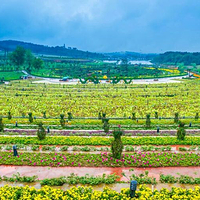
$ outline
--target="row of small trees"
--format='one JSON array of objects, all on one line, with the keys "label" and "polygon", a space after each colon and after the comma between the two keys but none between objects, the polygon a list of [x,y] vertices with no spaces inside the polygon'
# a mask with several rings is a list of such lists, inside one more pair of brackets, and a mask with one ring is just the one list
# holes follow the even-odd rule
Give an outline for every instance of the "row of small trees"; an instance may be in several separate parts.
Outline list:
[{"label": "row of small trees", "polygon": [[[99,112],[98,117],[98,119],[102,119],[102,123],[106,117],[106,113],[103,113]],[[174,123],[178,123],[179,119],[179,113],[175,113],[174,119]],[[31,112],[28,113],[29,121],[31,124],[33,121],[33,117]],[[132,115],[131,119],[133,120],[137,120],[136,115],[137,114],[133,112]],[[70,120],[74,117],[72,117],[72,113],[70,112],[66,113],[68,114],[68,120]],[[150,118],[150,114],[147,114],[146,117],[147,120],[148,118],[147,122],[147,126],[148,126]],[[195,117],[193,118],[196,120],[200,119],[199,118],[199,113],[196,113]],[[8,119],[12,119],[12,116],[10,110],[8,113]],[[155,112],[155,119],[162,119],[158,117],[158,112]],[[46,110],[44,113],[43,111],[43,118],[47,118],[46,114]],[[60,114],[60,118],[63,119],[64,119],[65,115],[64,114]]]}]

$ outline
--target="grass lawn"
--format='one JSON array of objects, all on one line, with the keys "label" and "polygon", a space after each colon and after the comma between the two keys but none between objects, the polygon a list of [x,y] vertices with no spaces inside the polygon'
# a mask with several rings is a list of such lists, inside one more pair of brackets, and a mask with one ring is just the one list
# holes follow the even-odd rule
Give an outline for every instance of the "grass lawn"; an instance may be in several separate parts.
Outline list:
[{"label": "grass lawn", "polygon": [[25,74],[21,72],[12,71],[14,72],[0,72],[0,81],[4,76],[4,80],[6,81],[13,80],[21,79],[19,78]]}]

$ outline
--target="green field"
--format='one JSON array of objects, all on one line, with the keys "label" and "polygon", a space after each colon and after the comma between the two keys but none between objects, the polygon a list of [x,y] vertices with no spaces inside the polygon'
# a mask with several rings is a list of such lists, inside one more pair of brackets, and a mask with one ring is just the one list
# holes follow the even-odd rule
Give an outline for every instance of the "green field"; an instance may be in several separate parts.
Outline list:
[{"label": "green field", "polygon": [[20,79],[20,77],[24,75],[24,73],[15,71],[11,71],[13,72],[0,72],[0,80],[2,80],[4,78],[5,81],[15,80]]}]

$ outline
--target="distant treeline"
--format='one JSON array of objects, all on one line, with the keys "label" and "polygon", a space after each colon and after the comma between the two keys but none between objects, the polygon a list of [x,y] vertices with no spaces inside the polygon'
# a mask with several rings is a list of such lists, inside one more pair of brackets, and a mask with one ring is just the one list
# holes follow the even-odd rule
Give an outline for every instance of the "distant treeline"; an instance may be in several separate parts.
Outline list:
[{"label": "distant treeline", "polygon": [[194,64],[200,65],[200,53],[198,52],[193,53],[185,52],[166,52],[162,54],[157,55],[159,56],[154,57],[153,62],[156,63],[161,64],[165,64],[169,63],[174,64],[183,63],[185,65],[190,65],[196,63]]},{"label": "distant treeline", "polygon": [[77,48],[65,47],[65,45],[52,47],[41,45],[30,43],[18,41],[10,40],[3,40],[5,41],[0,41],[0,50],[7,51],[14,51],[18,45],[26,49],[32,50],[30,51],[33,53],[38,54],[63,56],[66,56],[72,58],[104,58],[104,55],[99,53],[93,53],[91,52],[78,50]]}]

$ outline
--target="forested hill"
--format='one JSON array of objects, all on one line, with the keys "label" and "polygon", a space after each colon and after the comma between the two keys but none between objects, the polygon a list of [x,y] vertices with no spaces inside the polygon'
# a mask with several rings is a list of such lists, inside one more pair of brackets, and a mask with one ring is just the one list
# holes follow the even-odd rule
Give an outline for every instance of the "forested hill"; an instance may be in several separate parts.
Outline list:
[{"label": "forested hill", "polygon": [[175,64],[180,63],[184,63],[184,65],[191,65],[193,63],[200,65],[200,52],[191,53],[189,52],[166,52],[162,54],[160,54],[153,59],[153,62],[156,63],[160,63],[164,64],[169,63]]},{"label": "forested hill", "polygon": [[127,58],[125,59],[136,60],[152,60],[155,56],[156,58],[157,54],[153,54],[147,53],[148,54],[134,52],[124,51],[122,52],[118,52],[104,53],[104,55],[109,57],[111,59],[123,59]]},{"label": "forested hill", "polygon": [[72,47],[65,48],[65,46],[58,46],[52,47],[41,45],[30,43],[12,40],[3,40],[5,41],[0,41],[0,50],[12,51],[16,49],[17,46],[20,46],[30,50],[34,53],[44,55],[45,55],[66,56],[72,58],[102,58],[105,56],[102,54],[89,52],[87,51],[83,51],[79,50],[76,48],[70,48]]}]

